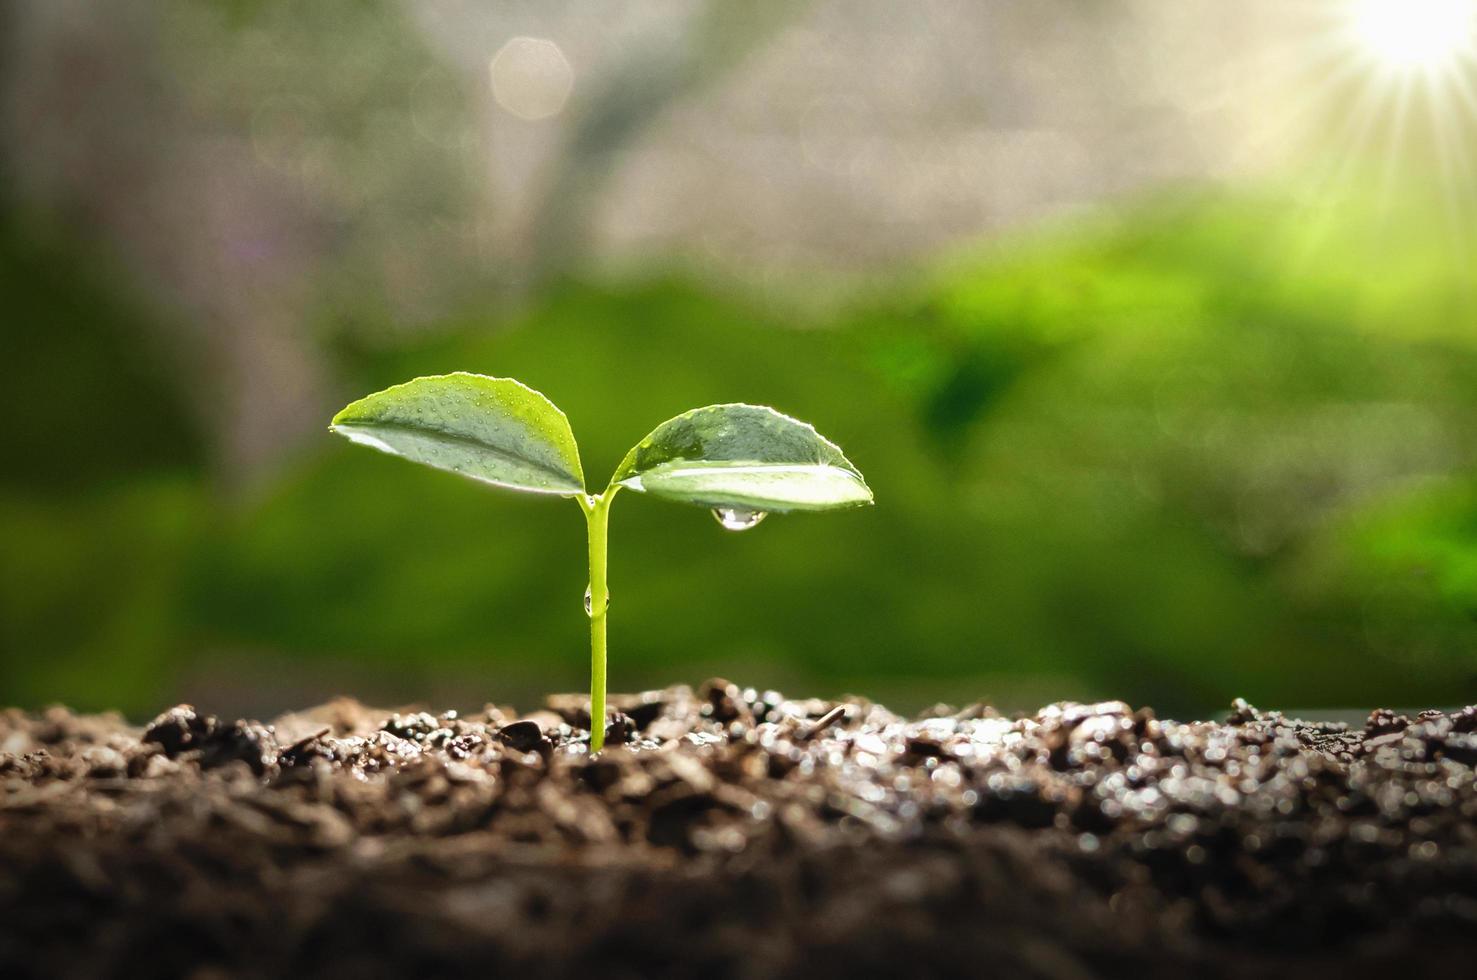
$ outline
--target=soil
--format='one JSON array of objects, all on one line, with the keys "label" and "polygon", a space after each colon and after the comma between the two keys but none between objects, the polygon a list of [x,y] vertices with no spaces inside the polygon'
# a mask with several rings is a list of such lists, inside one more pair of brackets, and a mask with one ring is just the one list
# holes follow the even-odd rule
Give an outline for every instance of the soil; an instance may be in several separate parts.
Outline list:
[{"label": "soil", "polygon": [[221,721],[180,705],[141,729],[113,716],[0,714],[0,975],[7,977],[476,976],[703,977],[995,975],[1023,978],[1387,975],[1469,976],[1477,944],[1477,708],[1406,716],[1376,711],[1362,729],[1296,721],[1238,703],[1224,722],[1175,723],[1120,703],[1052,705],[1029,717],[1002,717],[983,705],[906,719],[865,701],[796,700],[719,681],[617,698],[608,748],[592,759],[581,698],[566,695],[523,717],[494,706],[472,715],[377,711],[345,700],[263,724]]}]

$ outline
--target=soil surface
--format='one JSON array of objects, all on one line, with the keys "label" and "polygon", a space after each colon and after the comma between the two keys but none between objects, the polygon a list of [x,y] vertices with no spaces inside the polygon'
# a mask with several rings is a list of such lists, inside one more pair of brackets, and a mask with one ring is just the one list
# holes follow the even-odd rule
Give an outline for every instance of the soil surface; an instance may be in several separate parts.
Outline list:
[{"label": "soil surface", "polygon": [[1470,977],[1477,944],[1477,708],[1407,717],[1376,711],[1362,729],[1295,721],[1238,703],[1224,722],[1175,723],[1120,703],[1052,705],[1029,717],[1003,717],[982,706],[906,719],[865,701],[797,700],[719,682],[616,698],[608,748],[591,759],[583,700],[567,695],[524,717],[494,706],[472,715],[377,711],[345,700],[263,724],[217,720],[180,705],[141,729],[112,716],[77,716],[63,709],[0,715],[0,977],[456,976],[701,977],[995,975],[1017,978],[1143,977],[1378,976]]}]

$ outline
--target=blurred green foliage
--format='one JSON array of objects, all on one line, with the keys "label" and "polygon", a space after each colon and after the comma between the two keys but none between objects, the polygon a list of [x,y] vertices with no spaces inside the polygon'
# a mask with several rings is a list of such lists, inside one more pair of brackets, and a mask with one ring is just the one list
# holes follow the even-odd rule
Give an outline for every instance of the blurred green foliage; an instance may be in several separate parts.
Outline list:
[{"label": "blurred green foliage", "polygon": [[[995,697],[1012,708],[1061,697],[1115,696],[1177,712],[1212,711],[1236,695],[1279,706],[1455,703],[1477,699],[1477,336],[1473,292],[1459,251],[1433,232],[1441,202],[1349,203],[1332,212],[1270,194],[1161,199],[1118,216],[1037,231],[874,286],[838,312],[799,314],[675,274],[609,284],[555,282],[512,315],[470,315],[415,335],[326,316],[321,328],[346,399],[419,374],[466,370],[522,378],[568,411],[591,473],[610,472],[635,433],[698,403],[762,402],[817,423],[868,475],[878,506],[825,519],[777,517],[750,534],[725,536],[707,514],[632,497],[611,521],[614,689],[726,674],[744,682],[825,693],[848,689],[903,703]],[[336,689],[390,699],[525,700],[531,692],[584,682],[583,529],[577,510],[495,491],[323,439],[268,484],[243,495],[219,487],[165,360],[139,340],[139,315],[73,256],[45,251],[12,228],[2,240],[11,365],[0,486],[0,659],[4,699],[150,711],[184,691],[271,709]]]}]

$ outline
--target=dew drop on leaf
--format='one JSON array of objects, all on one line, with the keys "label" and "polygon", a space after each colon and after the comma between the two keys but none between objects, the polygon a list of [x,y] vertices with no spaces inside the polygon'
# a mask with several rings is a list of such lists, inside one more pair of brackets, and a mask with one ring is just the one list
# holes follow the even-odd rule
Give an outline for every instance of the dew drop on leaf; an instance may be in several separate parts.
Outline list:
[{"label": "dew drop on leaf", "polygon": [[713,517],[726,529],[732,531],[741,531],[749,529],[757,525],[769,515],[764,511],[736,508],[725,508],[721,507],[712,509]]}]

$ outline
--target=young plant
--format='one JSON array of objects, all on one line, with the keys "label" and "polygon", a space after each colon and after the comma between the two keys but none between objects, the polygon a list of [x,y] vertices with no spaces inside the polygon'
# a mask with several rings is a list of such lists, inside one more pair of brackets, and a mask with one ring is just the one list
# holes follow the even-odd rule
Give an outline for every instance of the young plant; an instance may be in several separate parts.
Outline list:
[{"label": "young plant", "polygon": [[565,414],[543,395],[516,380],[463,373],[418,378],[355,401],[334,416],[330,429],[356,443],[496,486],[573,498],[585,513],[588,533],[589,583],[584,602],[591,625],[591,752],[602,748],[605,731],[608,512],[615,495],[622,487],[674,501],[708,507],[723,527],[736,532],[754,527],[771,512],[824,511],[872,503],[873,497],[862,476],[838,448],[808,425],[764,406],[725,404],[695,409],[662,423],[627,453],[602,493],[588,494],[576,443]]}]

